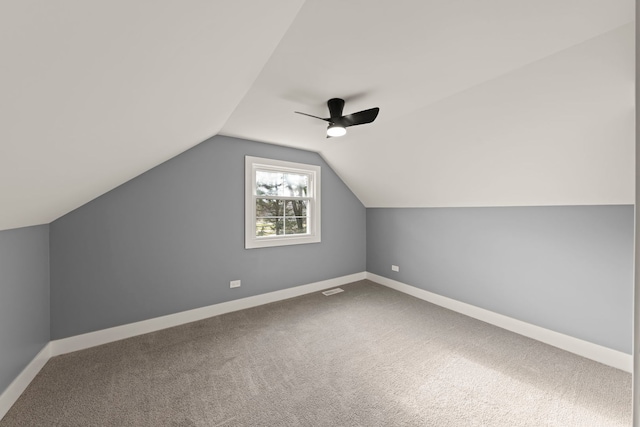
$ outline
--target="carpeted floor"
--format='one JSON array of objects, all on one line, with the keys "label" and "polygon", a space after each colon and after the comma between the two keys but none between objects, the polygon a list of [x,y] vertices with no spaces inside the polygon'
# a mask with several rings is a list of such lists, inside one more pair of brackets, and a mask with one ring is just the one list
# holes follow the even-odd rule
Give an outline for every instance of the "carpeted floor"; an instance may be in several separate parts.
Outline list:
[{"label": "carpeted floor", "polygon": [[221,316],[85,350],[52,358],[0,423],[1,427],[14,426],[460,426],[631,426],[631,375],[574,355],[366,281],[341,286],[346,291],[329,297],[317,293]]}]

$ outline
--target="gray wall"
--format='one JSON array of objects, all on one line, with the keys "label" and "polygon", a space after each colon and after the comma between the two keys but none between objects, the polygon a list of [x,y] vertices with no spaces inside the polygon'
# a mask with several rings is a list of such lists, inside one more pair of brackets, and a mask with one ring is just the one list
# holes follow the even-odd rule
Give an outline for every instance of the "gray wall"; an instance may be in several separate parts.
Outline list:
[{"label": "gray wall", "polygon": [[[364,271],[366,261],[365,208],[317,153],[220,136],[216,136],[66,215],[50,224],[51,254],[51,339],[57,339],[231,300]],[[322,165],[322,243],[244,250],[244,155]],[[242,288],[229,289],[229,280],[242,279]]]},{"label": "gray wall", "polygon": [[[634,206],[557,206],[545,207],[440,208],[367,209],[367,271],[552,330],[631,354],[632,347]],[[391,272],[391,264],[399,265],[400,272]]]},{"label": "gray wall", "polygon": [[47,225],[0,231],[0,395],[49,341],[49,234]]}]

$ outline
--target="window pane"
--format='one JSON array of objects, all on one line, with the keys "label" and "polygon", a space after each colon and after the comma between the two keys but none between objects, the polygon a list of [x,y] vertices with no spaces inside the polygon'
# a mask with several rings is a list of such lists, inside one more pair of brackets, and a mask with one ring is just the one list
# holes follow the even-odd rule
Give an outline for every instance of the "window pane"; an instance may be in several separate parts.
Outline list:
[{"label": "window pane", "polygon": [[280,200],[272,199],[256,199],[256,217],[282,217],[284,214],[284,201]]},{"label": "window pane", "polygon": [[289,200],[285,202],[285,216],[290,217],[288,216],[306,217],[307,215],[308,201],[304,200]]},{"label": "window pane", "polygon": [[307,234],[307,221],[306,217],[299,217],[297,218],[286,218],[285,220],[286,234]]},{"label": "window pane", "polygon": [[256,173],[256,195],[282,195],[284,190],[283,189],[283,173],[277,172],[259,171],[259,169]]},{"label": "window pane", "polygon": [[280,160],[245,156],[245,248],[249,249],[320,242],[321,213],[320,198],[321,167],[316,165],[302,164]]},{"label": "window pane", "polygon": [[261,237],[277,235],[283,234],[283,218],[258,218],[256,221],[256,236]]},{"label": "window pane", "polygon": [[284,195],[292,197],[305,197],[308,195],[309,179],[309,175],[300,174],[286,173],[283,178],[284,180]]}]

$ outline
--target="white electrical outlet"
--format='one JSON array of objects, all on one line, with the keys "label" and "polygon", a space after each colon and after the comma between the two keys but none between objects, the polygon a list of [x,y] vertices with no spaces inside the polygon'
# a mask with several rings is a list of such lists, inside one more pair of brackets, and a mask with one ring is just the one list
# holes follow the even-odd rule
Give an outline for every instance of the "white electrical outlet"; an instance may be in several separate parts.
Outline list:
[{"label": "white electrical outlet", "polygon": [[399,272],[399,266],[395,265],[392,265],[391,269],[393,270],[391,271],[398,272]]},{"label": "white electrical outlet", "polygon": [[241,286],[241,280],[235,280],[230,282],[230,288],[236,288]]}]

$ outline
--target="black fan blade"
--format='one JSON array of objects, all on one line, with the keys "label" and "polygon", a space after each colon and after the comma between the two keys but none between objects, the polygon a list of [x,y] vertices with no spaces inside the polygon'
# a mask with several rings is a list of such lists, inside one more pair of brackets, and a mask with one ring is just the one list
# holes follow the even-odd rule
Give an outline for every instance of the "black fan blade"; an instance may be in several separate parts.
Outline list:
[{"label": "black fan blade", "polygon": [[301,112],[299,112],[295,111],[295,113],[311,117],[319,119],[325,121],[330,122],[332,121],[328,118],[323,118],[316,116]]},{"label": "black fan blade", "polygon": [[345,127],[354,126],[373,122],[376,118],[379,112],[379,107],[374,108],[358,112],[342,117],[339,122]]}]

